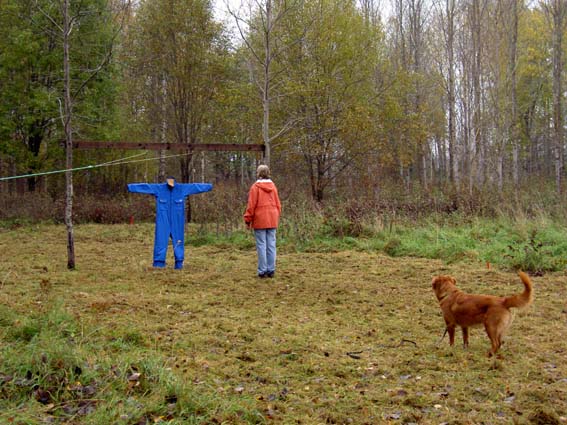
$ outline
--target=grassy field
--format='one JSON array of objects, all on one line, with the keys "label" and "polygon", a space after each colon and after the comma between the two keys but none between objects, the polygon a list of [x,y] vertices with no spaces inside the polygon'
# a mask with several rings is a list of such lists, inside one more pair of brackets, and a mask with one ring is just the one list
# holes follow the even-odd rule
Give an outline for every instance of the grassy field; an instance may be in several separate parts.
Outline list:
[{"label": "grassy field", "polygon": [[255,254],[251,235],[247,250],[226,244],[187,246],[185,270],[152,270],[153,224],[133,225],[83,225],[76,228],[77,271],[66,271],[65,227],[52,225],[26,226],[0,230],[0,423],[147,424],[153,423],[200,424],[280,423],[285,424],[556,424],[567,423],[567,275],[563,271],[534,277],[535,303],[528,309],[517,313],[502,351],[503,359],[487,359],[489,343],[481,328],[472,332],[470,349],[449,348],[439,308],[429,285],[433,274],[452,273],[465,291],[504,295],[522,290],[517,274],[488,267],[484,261],[444,263],[440,260],[392,257],[377,252],[348,250],[320,253],[280,249],[276,278],[263,280],[255,278]]}]

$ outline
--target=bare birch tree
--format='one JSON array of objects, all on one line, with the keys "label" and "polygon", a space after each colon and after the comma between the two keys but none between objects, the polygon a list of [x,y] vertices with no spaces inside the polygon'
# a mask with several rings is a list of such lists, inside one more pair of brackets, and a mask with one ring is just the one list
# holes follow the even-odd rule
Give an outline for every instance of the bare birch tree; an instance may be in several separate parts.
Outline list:
[{"label": "bare birch tree", "polygon": [[486,71],[484,75],[485,85],[484,89],[486,101],[484,106],[485,114],[490,118],[486,120],[484,131],[487,135],[487,160],[495,166],[488,168],[495,171],[488,176],[496,179],[498,191],[501,195],[504,185],[509,137],[508,131],[511,120],[509,108],[508,66],[508,59],[506,53],[508,37],[507,12],[507,6],[504,1],[498,1],[489,8],[486,18],[487,22],[485,36],[491,40],[487,45],[485,50],[486,62]]},{"label": "bare birch tree", "polygon": [[248,3],[246,12],[243,4],[237,11],[227,4],[229,13],[234,19],[240,35],[251,56],[250,67],[251,75],[261,97],[262,109],[262,138],[265,148],[264,157],[265,164],[270,165],[271,160],[272,142],[290,130],[296,122],[291,118],[276,131],[272,131],[270,119],[272,101],[279,96],[277,89],[280,84],[279,80],[285,73],[285,68],[276,69],[275,65],[279,57],[288,49],[300,41],[301,37],[284,41],[278,35],[287,18],[300,7],[303,0],[279,1],[268,0],[255,0]]},{"label": "bare birch tree", "polygon": [[[83,10],[80,6],[77,10],[71,11],[71,0],[62,0],[60,4],[60,20],[42,8],[40,4],[36,2],[35,6],[46,16],[60,36],[62,41],[63,57],[62,65],[63,69],[63,110],[61,115],[65,139],[65,162],[66,166],[65,179],[66,194],[65,199],[65,221],[67,236],[67,268],[73,270],[76,266],[73,218],[73,201],[74,193],[72,169],[73,165],[73,111],[76,100],[80,94],[88,85],[110,62],[112,55],[112,49],[114,42],[122,27],[123,20],[104,49],[102,57],[99,62],[93,69],[89,69],[87,73],[83,73],[80,80],[73,86],[71,61],[72,33],[74,28],[80,28],[81,20],[93,14],[93,11]],[[129,7],[129,2],[124,2],[117,10],[122,19],[125,17],[122,12]]]},{"label": "bare birch tree", "polygon": [[453,184],[458,192],[460,184],[459,154],[456,135],[456,108],[455,55],[455,40],[456,0],[445,0],[445,22],[444,31],[445,47],[447,55],[447,75],[446,90],[448,99],[447,114],[447,120],[449,151],[449,162]]},{"label": "bare birch tree", "polygon": [[67,264],[68,269],[75,269],[74,233],[73,228],[73,220],[72,216],[73,210],[73,177],[71,169],[73,168],[72,122],[72,110],[73,108],[71,94],[70,65],[70,58],[69,54],[70,42],[70,34],[72,29],[69,8],[69,0],[63,0],[63,8],[62,12],[63,20],[63,51],[64,55],[63,59],[64,77],[64,125],[65,141],[66,163],[66,186],[65,219],[67,234],[67,255],[68,259]]},{"label": "bare birch tree", "polygon": [[360,7],[361,9],[367,25],[375,26],[379,25],[381,20],[380,11],[382,7],[382,3],[381,0],[359,0]]},{"label": "bare birch tree", "polygon": [[545,12],[552,29],[552,61],[553,71],[552,75],[553,85],[553,127],[552,146],[555,176],[556,193],[560,194],[562,187],[563,157],[564,131],[563,100],[563,69],[564,65],[563,60],[563,33],[565,29],[565,25],[567,10],[567,2],[564,0],[547,0],[542,3],[542,7]]},{"label": "bare birch tree", "polygon": [[512,177],[515,190],[517,191],[519,187],[520,177],[520,167],[519,163],[520,147],[520,143],[518,110],[517,79],[518,55],[518,32],[519,16],[520,12],[519,7],[519,0],[509,0],[510,4],[509,13],[510,13],[509,44],[509,55],[508,70],[510,82],[511,123],[510,121],[509,133],[512,144]]},{"label": "bare birch tree", "polygon": [[457,0],[440,0],[434,3],[437,20],[437,24],[440,30],[441,36],[437,39],[439,44],[437,48],[444,54],[435,55],[434,59],[437,63],[439,74],[443,76],[443,87],[446,98],[446,104],[445,109],[446,121],[448,164],[447,170],[449,180],[452,182],[457,192],[460,190],[460,162],[459,148],[457,134],[457,105],[456,52],[456,30],[459,23],[459,12]]}]

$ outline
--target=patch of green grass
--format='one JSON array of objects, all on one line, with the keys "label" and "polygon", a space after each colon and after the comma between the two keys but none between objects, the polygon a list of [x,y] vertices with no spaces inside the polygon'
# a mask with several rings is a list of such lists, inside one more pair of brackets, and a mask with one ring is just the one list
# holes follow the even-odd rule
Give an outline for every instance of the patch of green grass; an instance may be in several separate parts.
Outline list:
[{"label": "patch of green grass", "polygon": [[[39,417],[47,421],[98,423],[197,423],[207,422],[216,416],[224,419],[237,413],[249,423],[262,423],[262,417],[251,406],[226,400],[220,400],[208,390],[197,392],[175,375],[160,352],[141,348],[143,335],[136,331],[125,331],[120,341],[120,350],[116,349],[117,339],[106,344],[101,341],[93,340],[78,333],[78,322],[60,306],[44,307],[23,321],[17,320],[10,324],[13,329],[8,335],[1,348],[0,378],[1,408],[0,418],[11,423],[28,423]],[[6,314],[8,309],[3,307],[4,316],[15,317],[13,313]]]},{"label": "patch of green grass", "polygon": [[464,261],[493,264],[511,270],[521,269],[529,272],[540,273],[565,270],[567,266],[567,227],[549,222],[525,223],[509,222],[502,219],[494,220],[476,219],[471,223],[463,225],[440,226],[436,223],[427,222],[410,226],[397,226],[393,232],[379,232],[374,239],[383,241],[383,245],[375,244],[376,248],[394,257],[408,256],[443,260],[449,264]]},{"label": "patch of green grass", "polygon": [[[514,220],[503,218],[496,219],[468,218],[462,221],[459,216],[449,216],[435,217],[415,223],[401,222],[387,226],[374,223],[361,223],[357,226],[365,230],[356,232],[356,238],[349,230],[348,220],[335,218],[330,220],[321,215],[314,215],[296,222],[284,219],[278,233],[278,247],[286,252],[334,252],[351,249],[383,252],[394,257],[416,257],[442,260],[450,264],[463,261],[494,265],[510,270],[521,269],[528,272],[541,273],[565,270],[567,266],[567,226],[546,219],[528,220],[524,219]],[[191,233],[189,244],[193,246],[213,245],[224,248],[235,248],[246,250],[254,248],[254,239],[251,231],[240,229],[228,233],[208,232],[204,226]]]}]

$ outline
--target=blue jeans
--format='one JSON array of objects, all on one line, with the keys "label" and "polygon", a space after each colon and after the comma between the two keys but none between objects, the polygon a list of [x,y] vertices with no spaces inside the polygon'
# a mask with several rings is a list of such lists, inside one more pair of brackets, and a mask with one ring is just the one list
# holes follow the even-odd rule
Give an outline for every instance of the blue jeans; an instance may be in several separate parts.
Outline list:
[{"label": "blue jeans", "polygon": [[269,229],[256,229],[254,230],[258,260],[258,267],[257,271],[260,276],[275,271],[276,261],[276,228],[271,228]]}]

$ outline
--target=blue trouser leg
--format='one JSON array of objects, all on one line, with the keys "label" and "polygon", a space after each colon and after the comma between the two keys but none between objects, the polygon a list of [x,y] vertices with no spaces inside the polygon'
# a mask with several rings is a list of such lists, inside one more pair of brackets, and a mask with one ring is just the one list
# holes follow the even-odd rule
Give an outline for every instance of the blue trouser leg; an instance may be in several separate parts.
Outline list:
[{"label": "blue trouser leg", "polygon": [[172,237],[173,249],[175,260],[175,269],[182,269],[184,260],[184,211],[182,203],[177,203],[174,209],[174,216],[172,219]]},{"label": "blue trouser leg", "polygon": [[266,239],[267,234],[266,229],[255,229],[254,232],[255,236],[256,246],[258,261],[258,266],[257,271],[260,276],[268,272],[267,257],[267,243]]},{"label": "blue trouser leg", "polygon": [[173,238],[173,246],[175,261],[175,269],[182,269],[183,267],[184,255],[184,239],[185,238],[182,237],[178,238]]},{"label": "blue trouser leg", "polygon": [[276,263],[276,228],[266,229],[266,250],[267,272],[270,273],[275,271]]},{"label": "blue trouser leg", "polygon": [[167,249],[169,241],[169,231],[164,231],[160,226],[156,226],[155,235],[154,249],[153,264],[154,267],[165,267],[166,263],[166,257]]}]

